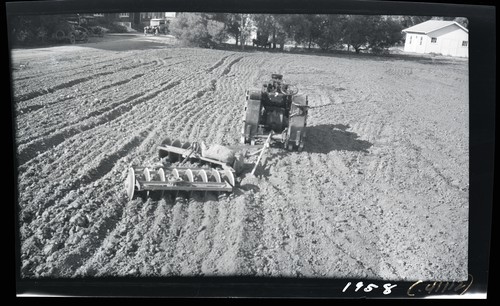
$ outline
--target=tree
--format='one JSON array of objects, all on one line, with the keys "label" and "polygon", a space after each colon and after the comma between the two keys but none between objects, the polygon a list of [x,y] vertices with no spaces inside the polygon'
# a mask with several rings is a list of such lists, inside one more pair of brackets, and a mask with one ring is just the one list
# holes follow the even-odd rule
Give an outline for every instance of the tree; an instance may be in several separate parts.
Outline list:
[{"label": "tree", "polygon": [[224,32],[230,37],[234,38],[235,40],[235,45],[238,45],[239,40],[240,36],[240,18],[239,14],[231,13],[214,13],[213,16],[213,20],[220,22],[224,24]]},{"label": "tree", "polygon": [[343,41],[354,48],[355,52],[358,53],[362,50],[370,49],[374,52],[379,52],[393,45],[402,39],[402,28],[401,24],[383,16],[351,15],[347,17],[344,28]]},{"label": "tree", "polygon": [[451,17],[445,16],[447,17],[432,17],[433,20],[439,20],[450,21],[454,21],[466,28],[468,28],[468,19],[465,17]]},{"label": "tree", "polygon": [[376,53],[381,52],[391,46],[399,42],[403,39],[402,26],[398,23],[390,19],[382,18],[375,18],[373,21],[373,30],[368,36],[368,45],[371,50]]},{"label": "tree", "polygon": [[319,26],[320,30],[320,33],[316,40],[316,42],[322,50],[329,50],[333,48],[337,47],[342,43],[344,23],[347,21],[345,15],[320,15],[321,21]]},{"label": "tree", "polygon": [[394,21],[399,23],[403,29],[404,29],[426,21],[432,19],[432,16],[408,16],[404,15],[406,16],[393,16],[390,18]]},{"label": "tree", "polygon": [[242,50],[244,49],[244,46],[251,33],[252,19],[250,14],[239,14],[240,19],[239,28],[238,28],[240,36],[240,42]]},{"label": "tree", "polygon": [[212,41],[219,45],[226,41],[228,37],[228,33],[225,29],[225,27],[224,23],[214,20],[208,20],[207,23],[207,29],[208,33],[210,36]]},{"label": "tree", "polygon": [[182,13],[171,23],[171,33],[186,45],[205,47],[211,47],[222,42],[227,37],[224,31],[224,24],[220,22],[213,20],[211,14],[201,13]]},{"label": "tree", "polygon": [[374,16],[349,15],[346,19],[343,29],[343,41],[347,44],[353,47],[356,53],[359,53],[361,49],[366,47],[368,43],[368,38],[369,34],[373,31],[371,28],[374,24],[373,20]]},{"label": "tree", "polygon": [[457,17],[453,20],[456,22],[463,26],[463,27],[468,28],[468,19],[464,17]]},{"label": "tree", "polygon": [[309,14],[304,15],[295,15],[291,17],[293,21],[293,38],[297,43],[302,44],[306,44],[308,49],[310,49],[313,43],[317,41],[321,35],[322,31],[321,27],[323,22],[323,18],[319,15]]},{"label": "tree", "polygon": [[274,29],[275,25],[275,21],[273,16],[268,14],[256,14],[252,16],[254,23],[257,28],[257,40],[263,40],[268,41],[270,36],[275,31]]},{"label": "tree", "polygon": [[282,50],[284,49],[284,45],[286,41],[293,38],[296,29],[294,25],[295,20],[294,19],[294,15],[288,14],[274,14],[273,17],[274,22],[273,25],[273,48],[276,48],[276,45],[279,44],[279,49]]}]

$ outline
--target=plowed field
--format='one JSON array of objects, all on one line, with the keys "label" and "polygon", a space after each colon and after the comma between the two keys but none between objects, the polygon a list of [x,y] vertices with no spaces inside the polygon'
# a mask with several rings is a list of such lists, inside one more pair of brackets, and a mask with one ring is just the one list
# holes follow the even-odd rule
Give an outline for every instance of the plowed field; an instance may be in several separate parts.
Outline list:
[{"label": "plowed field", "polygon": [[[469,158],[468,109],[468,61],[441,58],[409,60],[362,56],[330,56],[228,51],[174,47],[138,37],[78,45],[12,51],[15,131],[17,154],[22,277],[230,275],[369,278],[393,280],[463,280],[467,278]],[[303,153],[272,148],[256,177],[243,176],[231,196],[199,196],[177,201],[172,197],[127,200],[123,185],[128,166],[152,163],[157,155],[156,148],[165,137],[230,145],[238,143],[246,89],[259,87],[273,73],[280,73],[309,97],[308,137]]]}]

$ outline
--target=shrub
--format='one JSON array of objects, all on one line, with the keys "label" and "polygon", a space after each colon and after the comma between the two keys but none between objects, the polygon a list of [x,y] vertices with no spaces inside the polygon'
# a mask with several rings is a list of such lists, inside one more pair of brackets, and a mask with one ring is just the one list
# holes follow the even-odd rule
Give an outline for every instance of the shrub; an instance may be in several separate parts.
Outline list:
[{"label": "shrub", "polygon": [[124,26],[119,24],[114,23],[110,23],[106,25],[106,29],[107,28],[109,32],[114,33],[127,33],[128,31],[127,27]]},{"label": "shrub", "polygon": [[224,29],[224,24],[216,21],[210,20],[208,14],[186,13],[182,13],[170,24],[170,30],[173,35],[180,40],[183,45],[211,48],[223,42],[228,37]]}]

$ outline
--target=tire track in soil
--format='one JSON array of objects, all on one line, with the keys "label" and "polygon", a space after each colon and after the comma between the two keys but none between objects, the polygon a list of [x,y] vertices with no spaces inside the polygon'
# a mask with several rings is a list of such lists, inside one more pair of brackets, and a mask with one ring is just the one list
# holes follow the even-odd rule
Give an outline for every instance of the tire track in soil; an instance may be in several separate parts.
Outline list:
[{"label": "tire track in soil", "polygon": [[[217,86],[218,81],[216,79],[212,79],[206,88],[197,92],[196,97],[190,97],[182,103],[189,103],[194,99],[201,100],[203,104],[199,107],[199,111],[195,113],[191,113],[188,115],[184,116],[184,122],[178,125],[181,130],[179,135],[179,139],[192,141],[199,140],[200,132],[199,127],[207,122],[211,122],[213,127],[213,121],[207,121],[207,117],[215,115],[219,109],[220,109],[224,106],[219,103],[220,100],[215,101],[214,93],[218,91]],[[237,58],[229,63],[222,73],[221,77],[227,73],[234,64],[241,60],[241,58]],[[230,55],[224,57],[215,65],[210,68],[210,72],[222,65]],[[206,109],[211,109],[215,107],[216,111],[209,111]],[[205,98],[206,94],[210,94],[210,98]],[[198,117],[201,112],[202,117]],[[207,105],[213,106],[207,108]],[[224,110],[218,113],[226,112]]]},{"label": "tire track in soil", "polygon": [[[55,101],[42,104],[37,104],[18,109],[17,112],[24,115],[30,113],[39,109],[43,108],[59,103],[75,98],[74,96],[71,96],[67,97],[63,97],[62,99],[58,99]],[[136,79],[144,76],[143,72],[142,74],[138,74],[134,75],[129,79],[122,80],[108,85],[103,86],[99,88],[94,92],[96,92],[128,83]]]},{"label": "tire track in soil", "polygon": [[181,197],[175,199],[175,203],[172,210],[172,220],[171,225],[168,230],[169,236],[168,242],[168,246],[166,249],[166,254],[167,260],[163,263],[163,267],[161,269],[161,275],[180,275],[180,270],[178,266],[176,266],[175,257],[177,249],[179,246],[179,240],[185,225],[188,216],[187,207],[187,203],[186,199]]},{"label": "tire track in soil", "polygon": [[266,58],[257,59],[252,56],[247,56],[243,61],[237,59],[236,63],[242,63],[242,65],[235,66],[236,73],[234,73],[238,80],[224,78],[217,80],[223,97],[228,96],[227,105],[231,109],[226,109],[223,113],[226,115],[218,117],[217,126],[219,130],[221,126],[229,127],[223,129],[221,133],[211,134],[210,140],[214,143],[226,143],[233,144],[239,142],[241,122],[244,113],[245,93],[246,89],[251,88],[250,84],[254,84],[258,74],[258,70],[254,68],[256,66],[261,67]]},{"label": "tire track in soil", "polygon": [[[116,84],[108,84],[98,88],[95,86],[91,86],[91,91],[85,90],[81,90],[79,95],[70,94],[69,97],[65,97],[61,99],[57,98],[56,97],[56,101],[41,104],[29,105],[23,108],[18,109],[18,112],[23,113],[27,113],[37,109],[55,104],[65,101],[69,99],[75,99],[87,95],[91,95],[104,89],[108,89]],[[149,62],[120,68],[118,70],[112,71],[104,72],[104,75],[108,74],[118,74],[122,72],[126,72],[128,70],[140,68],[140,69],[144,69],[150,66],[154,66],[154,60]],[[96,75],[91,75],[86,77],[78,79],[78,84],[89,80],[95,81]],[[144,74],[139,73],[128,79],[130,81],[143,76]],[[57,89],[67,89],[73,86],[65,86]],[[56,91],[49,88],[49,93],[53,93]],[[121,86],[125,80],[116,83]],[[161,67],[157,67],[153,72],[156,70],[161,69]],[[30,102],[27,100],[25,101],[19,101],[17,102]],[[59,84],[54,87],[62,86],[62,84]],[[43,92],[48,91],[44,89]],[[75,80],[70,82],[77,81]]]},{"label": "tire track in soil", "polygon": [[[91,112],[91,113],[78,118],[75,120],[71,122],[67,120],[63,123],[66,127],[68,124],[79,123],[83,120],[99,114],[100,112],[105,111],[116,106],[117,105],[129,102],[130,97],[128,97],[123,100],[118,102],[101,108]],[[18,141],[19,145],[25,144],[35,138],[40,137],[40,134],[36,134],[25,138],[20,138]],[[45,136],[53,131],[58,130],[56,129],[61,128],[57,126],[54,126],[53,128],[49,130],[42,133],[41,136]],[[161,86],[166,83],[164,82],[159,84],[159,86]],[[132,97],[136,97],[140,95],[138,93],[137,95],[133,95]]]},{"label": "tire track in soil", "polygon": [[187,217],[180,235],[179,235],[173,255],[173,261],[176,266],[176,270],[179,275],[188,276],[201,275],[201,265],[197,262],[196,251],[198,247],[196,241],[204,214],[203,207],[204,203],[200,201],[200,197],[197,195],[193,195],[188,199],[187,210]]},{"label": "tire track in soil", "polygon": [[218,218],[219,224],[216,225],[215,230],[214,237],[218,237],[214,240],[213,251],[207,256],[207,261],[210,262],[214,273],[221,276],[226,275],[238,275],[243,274],[238,269],[238,264],[240,260],[239,251],[243,237],[241,231],[245,221],[245,209],[248,199],[244,196],[236,196],[233,194],[225,198],[218,197],[220,206]]},{"label": "tire track in soil", "polygon": [[238,76],[238,80],[224,78],[220,80],[221,92],[228,96],[226,105],[230,109],[226,108],[225,115],[220,117],[220,121],[217,123],[219,127],[224,126],[222,133],[217,133],[215,139],[216,143],[226,143],[233,144],[239,142],[240,135],[241,121],[244,113],[245,93],[250,81],[254,82],[258,72],[258,70],[253,68],[263,62],[263,58],[259,61],[253,57],[246,57],[235,62],[239,65],[234,66],[235,73],[234,74]]},{"label": "tire track in soil", "polygon": [[[82,66],[83,67],[90,66],[91,70],[84,70],[77,68],[70,69],[70,71],[78,69],[78,73],[71,73],[69,76],[64,73],[68,69],[56,69],[53,71],[47,71],[44,73],[39,75],[38,77],[42,78],[46,77],[50,75],[52,76],[51,82],[55,82],[60,79],[65,79],[69,77],[75,77],[81,75],[93,74],[97,71],[104,69],[104,68],[113,67],[118,64],[113,62],[122,63],[124,59],[131,57],[136,57],[137,55],[135,53],[118,59],[115,57],[108,59],[95,63]],[[158,65],[158,61],[150,61],[145,63],[142,59],[135,59],[131,62],[135,64],[131,69],[143,66],[147,66],[153,64],[153,66]],[[27,84],[27,86],[23,86],[23,82],[15,82],[15,86],[22,88],[27,87],[31,88],[33,84]],[[102,66],[94,67],[99,63],[109,63]],[[128,69],[128,67],[122,67],[120,68]],[[44,79],[40,81],[45,81]],[[17,81],[17,79],[13,80]]]},{"label": "tire track in soil", "polygon": [[225,56],[219,60],[216,64],[206,70],[207,73],[211,73],[212,71],[216,69],[220,66],[224,64],[224,63],[229,56],[230,56],[232,55],[228,55],[226,56]]},{"label": "tire track in soil", "polygon": [[191,103],[195,103],[200,100],[198,107],[191,109],[183,115],[180,119],[177,129],[174,130],[174,133],[178,135],[177,137],[183,141],[189,140],[190,142],[196,138],[192,138],[189,135],[197,134],[198,132],[197,126],[210,114],[208,106],[213,105],[213,98],[205,98],[206,95],[212,92],[215,80],[211,80],[209,86],[202,90],[197,92],[194,96],[184,101],[183,104]]},{"label": "tire track in soil", "polygon": [[153,250],[146,253],[144,258],[137,258],[144,264],[148,263],[148,267],[153,273],[146,273],[146,271],[141,271],[141,275],[146,275],[150,276],[152,275],[157,276],[161,275],[161,266],[165,263],[164,259],[157,258],[162,254],[164,254],[168,246],[164,243],[169,240],[168,234],[168,230],[171,223],[172,209],[174,202],[169,196],[164,198],[157,203],[158,208],[155,212],[156,217],[152,227],[152,228],[146,232],[154,234],[152,238],[153,244]]},{"label": "tire track in soil", "polygon": [[140,73],[134,75],[128,79],[123,80],[119,81],[106,85],[103,86],[97,89],[97,91],[99,91],[115,87],[126,84],[138,78],[144,77],[145,73]]},{"label": "tire track in soil", "polygon": [[[96,69],[101,69],[105,68],[116,65],[114,64],[108,64],[110,63],[110,59],[108,57],[104,60],[85,65],[75,65],[78,67],[71,68],[59,69],[55,69],[60,75],[65,72],[71,72],[75,70],[82,71],[82,68],[91,67],[89,68],[95,69],[95,66],[101,64],[105,63],[105,65],[99,67]],[[19,78],[14,77],[14,81],[19,81],[36,78],[46,76],[47,74],[51,74],[55,71],[47,70],[43,71],[45,72],[35,75],[31,74],[27,76]],[[124,58],[134,57],[137,55],[135,54],[132,54],[117,58],[114,54],[111,60],[113,62],[122,62]]]},{"label": "tire track in soil", "polygon": [[[210,92],[210,99],[209,97],[211,107],[203,113],[203,117],[198,119],[191,130],[191,133],[188,139],[204,139],[210,143],[222,143],[220,142],[210,142],[215,134],[211,133],[205,137],[201,137],[200,131],[203,130],[207,131],[206,135],[211,131],[221,130],[223,126],[232,126],[230,125],[224,125],[220,122],[227,122],[221,119],[224,117],[220,115],[225,113],[224,118],[235,115],[233,111],[237,106],[236,102],[232,104],[229,100],[225,99],[227,92],[231,92],[234,88],[229,91],[221,83],[224,78],[220,79],[212,79],[210,87],[205,93]],[[208,122],[210,128],[200,129],[200,121],[202,126],[203,125]],[[214,133],[218,135],[222,133]],[[212,119],[216,116],[216,119]]]},{"label": "tire track in soil", "polygon": [[222,76],[228,75],[231,70],[232,66],[239,62],[239,61],[244,58],[243,57],[239,57],[229,63],[229,64],[224,70],[223,69]]},{"label": "tire track in soil", "polygon": [[218,223],[218,219],[217,219],[219,203],[218,204],[217,196],[212,193],[207,193],[203,205],[203,217],[200,228],[198,229],[199,233],[196,239],[196,244],[197,246],[194,252],[194,257],[197,258],[197,274],[202,275],[214,275],[213,271],[208,268],[206,264],[208,256],[212,250],[214,244],[214,240],[218,239],[215,233],[215,227]]},{"label": "tire track in soil", "polygon": [[[33,141],[28,144],[18,152],[18,162],[20,166],[37,156],[40,152],[45,151],[52,147],[54,147],[61,143],[67,139],[78,134],[114,120],[133,109],[137,105],[144,103],[160,94],[162,92],[170,89],[180,84],[182,81],[174,81],[167,85],[161,84],[162,88],[146,95],[140,94],[142,97],[138,94],[128,98],[132,98],[130,103],[122,105],[123,101],[113,104],[113,106],[121,105],[118,107],[114,108],[101,114],[94,114],[88,118],[94,119],[90,122],[86,123],[78,123],[63,130],[56,133],[51,134],[49,138]],[[133,100],[138,97],[140,99]]]},{"label": "tire track in soil", "polygon": [[90,80],[94,80],[96,76],[97,77],[113,74],[116,73],[112,71],[103,72],[99,73],[86,77],[79,78],[50,87],[33,91],[28,93],[15,96],[15,102],[18,103],[38,97],[42,96],[49,93],[52,93],[60,89],[68,88],[73,86]]},{"label": "tire track in soil", "polygon": [[136,68],[142,66],[142,64],[136,64],[138,65],[133,65],[121,67],[116,70],[110,71],[106,71],[98,73],[93,72],[91,75],[74,79],[49,87],[42,89],[36,90],[23,94],[15,95],[14,99],[16,103],[18,103],[38,97],[42,96],[48,93],[53,93],[58,90],[63,89],[69,88],[84,82],[91,81],[89,80],[95,81],[97,77],[100,77],[108,75],[118,73],[116,72],[124,71]]},{"label": "tire track in soil", "polygon": [[263,233],[262,226],[264,222],[263,200],[261,195],[255,194],[251,191],[249,193],[245,192],[239,197],[244,197],[245,200],[241,215],[242,221],[238,229],[238,240],[236,256],[236,262],[235,273],[243,275],[257,275],[262,273],[262,266],[266,263],[262,259],[262,250],[265,248],[262,242],[262,235]]}]

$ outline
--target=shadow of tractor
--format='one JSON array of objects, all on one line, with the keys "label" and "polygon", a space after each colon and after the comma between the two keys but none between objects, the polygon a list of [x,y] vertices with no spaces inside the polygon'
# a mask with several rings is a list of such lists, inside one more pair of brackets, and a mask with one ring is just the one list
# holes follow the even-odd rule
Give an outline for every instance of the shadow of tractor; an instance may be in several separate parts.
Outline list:
[{"label": "shadow of tractor", "polygon": [[368,150],[373,144],[365,140],[360,140],[358,135],[356,133],[348,131],[350,127],[349,125],[337,124],[322,124],[324,125],[308,126],[307,129],[307,136],[304,151],[312,153],[328,153],[332,151],[356,151],[368,153]]}]

